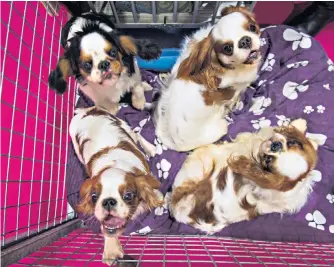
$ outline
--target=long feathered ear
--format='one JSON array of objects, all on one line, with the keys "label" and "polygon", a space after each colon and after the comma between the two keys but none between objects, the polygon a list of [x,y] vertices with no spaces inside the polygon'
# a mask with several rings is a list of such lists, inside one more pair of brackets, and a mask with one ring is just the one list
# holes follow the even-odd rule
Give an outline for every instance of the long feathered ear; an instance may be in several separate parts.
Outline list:
[{"label": "long feathered ear", "polygon": [[290,181],[287,177],[277,174],[271,173],[264,171],[260,164],[254,160],[248,158],[244,156],[234,157],[228,160],[228,166],[232,171],[234,173],[241,175],[247,179],[252,181],[259,186],[265,189],[272,189],[282,191],[284,192],[292,189],[295,185],[297,181]]},{"label": "long feathered ear", "polygon": [[49,87],[55,90],[57,93],[62,94],[66,91],[67,87],[67,84],[66,79],[70,76],[72,75],[71,65],[69,59],[65,58],[67,57],[62,57],[57,64],[57,67],[50,74],[48,78]]},{"label": "long feathered ear", "polygon": [[209,66],[212,61],[213,43],[212,39],[209,36],[201,41],[193,45],[189,57],[182,61],[179,67],[178,72],[178,77],[187,77],[196,75],[203,71],[203,70]]},{"label": "long feathered ear", "polygon": [[85,180],[80,189],[80,201],[78,205],[76,206],[76,210],[78,213],[87,214],[85,215],[93,214],[94,212],[94,206],[91,199],[91,194],[95,181],[92,179],[89,178]]},{"label": "long feathered ear", "polygon": [[149,209],[153,209],[155,207],[161,206],[163,203],[163,201],[159,199],[154,190],[158,190],[160,186],[160,182],[154,177],[151,175],[144,175],[135,178],[137,188],[137,192],[138,192],[142,201],[146,203],[149,208]]}]

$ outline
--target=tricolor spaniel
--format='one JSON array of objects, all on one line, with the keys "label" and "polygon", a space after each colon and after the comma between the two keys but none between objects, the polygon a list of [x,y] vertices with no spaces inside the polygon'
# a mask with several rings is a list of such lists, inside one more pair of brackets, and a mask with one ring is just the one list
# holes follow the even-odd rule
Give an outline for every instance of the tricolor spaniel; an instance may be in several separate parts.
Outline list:
[{"label": "tricolor spaniel", "polygon": [[225,117],[236,103],[239,96],[256,78],[261,56],[259,51],[260,47],[260,29],[253,16],[247,9],[240,7],[229,7],[222,10],[222,17],[216,25],[200,29],[191,37],[186,39],[181,54],[172,71],[168,85],[164,88],[155,108],[155,114],[156,134],[167,147],[179,151],[188,151],[201,146],[211,144],[227,133],[227,123]]},{"label": "tricolor spaniel", "polygon": [[155,147],[139,135],[134,133],[126,123],[105,110],[97,107],[82,109],[76,109],[74,116],[70,124],[70,134],[76,154],[81,162],[85,166],[88,177],[80,188],[80,202],[76,208],[78,212],[89,215],[94,215],[101,223],[101,230],[105,238],[105,244],[103,258],[104,263],[110,264],[118,257],[123,257],[123,252],[117,238],[123,231],[128,221],[144,211],[162,205],[162,196],[158,190],[160,185],[159,181],[151,175],[149,167],[144,155],[138,148],[136,144],[138,140],[143,148],[150,156],[154,156]]},{"label": "tricolor spaniel", "polygon": [[[115,114],[118,110],[118,104],[122,96],[127,92],[132,91],[132,103],[135,108],[140,109],[144,108],[145,101],[144,91],[153,89],[149,84],[142,82],[140,71],[135,56],[148,60],[154,59],[160,56],[161,51],[157,45],[148,40],[135,40],[128,36],[120,35],[117,33],[113,24],[108,17],[100,14],[86,13],[77,17],[73,17],[67,22],[62,31],[61,43],[65,50],[64,56],[60,59],[55,70],[53,70],[49,76],[49,86],[59,93],[64,93],[67,88],[67,84],[66,79],[70,76],[75,76],[81,85],[81,88],[96,104],[108,109],[111,113]],[[105,85],[102,89],[98,86],[94,89],[94,84]],[[88,92],[85,92],[85,84],[90,83],[86,87]]]},{"label": "tricolor spaniel", "polygon": [[315,166],[317,161],[317,144],[306,138],[304,134],[306,130],[306,121],[301,118],[292,122],[289,126],[274,128],[270,127],[261,129],[258,133],[242,133],[231,143],[212,145],[196,149],[187,159],[177,175],[174,183],[169,207],[172,215],[181,223],[189,224],[198,229],[210,234],[219,231],[229,224],[245,220],[249,220],[259,215],[276,212],[281,214],[298,212],[305,205],[313,184],[311,175],[308,175]]}]

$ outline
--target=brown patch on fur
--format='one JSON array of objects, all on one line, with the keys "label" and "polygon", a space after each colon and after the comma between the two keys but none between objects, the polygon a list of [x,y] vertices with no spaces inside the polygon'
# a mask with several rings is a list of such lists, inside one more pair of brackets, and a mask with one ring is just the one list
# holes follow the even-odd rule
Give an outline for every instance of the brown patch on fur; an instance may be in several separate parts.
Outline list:
[{"label": "brown patch on fur", "polygon": [[247,21],[243,26],[243,27],[246,31],[250,31],[250,26],[251,24],[255,26],[256,28],[256,32],[253,32],[259,35],[261,34],[260,27],[255,21],[249,20],[248,19],[248,23]]},{"label": "brown patch on fur", "polygon": [[228,169],[229,168],[225,167],[222,169],[221,170],[217,176],[217,185],[216,185],[218,190],[223,191],[226,185],[226,182]]},{"label": "brown patch on fur", "polygon": [[122,149],[126,151],[132,152],[142,163],[144,167],[146,172],[149,173],[150,171],[149,165],[148,164],[145,158],[145,157],[141,151],[136,146],[131,143],[127,141],[122,141],[114,148],[121,149]]},{"label": "brown patch on fur", "polygon": [[91,141],[91,139],[89,138],[85,138],[87,139],[82,140],[81,144],[79,146],[79,152],[83,159],[83,153],[84,147],[87,142]]},{"label": "brown patch on fur", "polygon": [[182,186],[175,188],[172,194],[171,205],[175,206],[182,199],[190,195],[193,195],[195,202],[194,209],[190,212],[189,216],[193,221],[193,223],[197,222],[201,220],[207,223],[215,224],[216,220],[213,211],[214,207],[213,203],[211,203],[213,195],[212,188],[211,180],[210,179],[215,170],[215,164],[214,162],[211,171],[207,174],[205,176],[202,180],[198,182],[190,181],[185,182]]},{"label": "brown patch on fur", "polygon": [[210,105],[219,104],[225,101],[231,100],[233,97],[235,93],[235,90],[232,88],[234,87],[229,87],[225,88],[216,90],[207,90],[201,93],[203,98],[206,105]]},{"label": "brown patch on fur", "polygon": [[135,194],[138,199],[137,201],[138,205],[140,201],[142,201],[147,204],[147,205],[150,210],[156,207],[162,206],[164,201],[159,200],[153,190],[159,190],[160,186],[160,182],[153,176],[149,173],[144,173],[137,169],[134,169],[134,172],[128,172],[125,177],[126,184],[119,188],[119,192],[125,192],[125,190],[129,190]]},{"label": "brown patch on fur", "polygon": [[106,41],[105,44],[104,50],[108,55],[111,50],[113,46],[112,45],[110,42]]},{"label": "brown patch on fur", "polygon": [[241,175],[237,173],[233,173],[234,181],[234,186],[233,184],[235,193],[236,195],[240,189],[244,184],[242,175]]},{"label": "brown patch on fur", "polygon": [[90,159],[89,160],[86,165],[86,169],[88,176],[92,177],[92,169],[94,164],[98,159],[104,155],[108,154],[111,150],[115,149],[115,147],[111,147],[109,146],[104,148],[92,155]]},{"label": "brown patch on fur", "polygon": [[110,64],[111,64],[110,67],[113,73],[114,73],[118,74],[122,72],[122,65],[120,61],[113,60]]},{"label": "brown patch on fur", "polygon": [[251,205],[247,200],[245,196],[241,201],[240,205],[241,207],[242,208],[248,212],[248,219],[251,220],[255,218],[259,215],[256,209],[256,206]]},{"label": "brown patch on fur", "polygon": [[80,60],[83,62],[92,62],[92,56],[90,54],[86,54],[85,52],[81,50],[80,55]]},{"label": "brown patch on fur", "polygon": [[127,36],[120,36],[119,38],[122,46],[126,52],[127,53],[132,55],[136,55],[137,53],[137,48],[134,41],[131,37]]},{"label": "brown patch on fur", "polygon": [[58,66],[62,74],[64,80],[68,79],[66,78],[71,75],[71,71],[70,62],[69,60],[65,58],[61,58],[58,63]]}]

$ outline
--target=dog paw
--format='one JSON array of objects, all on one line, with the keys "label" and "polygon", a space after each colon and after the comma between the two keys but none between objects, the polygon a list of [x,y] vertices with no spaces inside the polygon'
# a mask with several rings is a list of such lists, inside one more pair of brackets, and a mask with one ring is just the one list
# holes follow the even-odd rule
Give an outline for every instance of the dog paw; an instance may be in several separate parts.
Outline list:
[{"label": "dog paw", "polygon": [[132,104],[135,108],[139,110],[143,110],[145,106],[146,100],[144,96],[140,97],[138,97],[134,94],[133,93],[132,100]]},{"label": "dog paw", "polygon": [[102,262],[109,266],[110,266],[119,258],[123,258],[124,255],[123,252],[118,252],[114,251],[114,253],[109,251],[104,251],[103,255]]},{"label": "dog paw", "polygon": [[151,85],[146,82],[142,82],[142,85],[144,89],[144,91],[152,91],[153,87]]}]

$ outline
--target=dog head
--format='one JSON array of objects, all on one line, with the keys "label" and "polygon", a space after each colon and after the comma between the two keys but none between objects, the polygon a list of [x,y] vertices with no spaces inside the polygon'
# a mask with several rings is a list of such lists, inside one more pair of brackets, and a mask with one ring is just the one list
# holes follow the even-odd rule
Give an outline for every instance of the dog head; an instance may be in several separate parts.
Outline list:
[{"label": "dog head", "polygon": [[54,89],[59,93],[63,93],[67,90],[67,85],[66,81],[67,77],[74,75],[92,82],[102,84],[111,79],[117,80],[120,74],[126,69],[130,75],[135,72],[134,61],[134,56],[138,56],[148,60],[159,57],[161,52],[160,48],[156,44],[146,40],[135,40],[128,36],[117,34],[109,19],[99,14],[88,14],[81,17],[72,18],[63,29],[62,44],[65,49],[65,53],[59,61],[55,70],[53,70],[49,76],[49,86]]},{"label": "dog head", "polygon": [[85,181],[81,187],[80,192],[81,201],[76,208],[78,212],[89,215],[94,215],[101,223],[104,235],[117,235],[122,233],[127,223],[136,213],[138,206],[143,203],[150,209],[161,204],[154,191],[159,189],[160,184],[159,181],[149,174],[145,174],[138,170],[132,173],[126,172],[111,165],[103,169],[95,176]]},{"label": "dog head", "polygon": [[292,189],[300,181],[307,177],[308,173],[315,167],[317,160],[317,145],[312,141],[307,138],[304,134],[306,130],[306,124],[301,122],[306,122],[303,120],[298,120],[290,125],[285,127],[273,128],[271,136],[261,143],[259,148],[255,148],[256,154],[251,159],[244,156],[229,160],[229,166],[233,172],[240,174],[256,183],[260,187],[268,189],[273,189],[281,191],[287,191]]},{"label": "dog head", "polygon": [[[181,62],[178,73],[179,77],[195,76],[201,74],[208,77],[207,71],[213,76],[222,75],[225,69],[235,69],[239,67],[255,66],[260,60],[261,56],[259,51],[260,47],[260,30],[259,26],[256,22],[253,14],[245,8],[241,7],[227,7],[222,12],[222,17],[212,29],[208,36],[199,42],[192,44],[190,54],[188,58]],[[209,88],[217,87],[217,81],[209,82]]]}]

